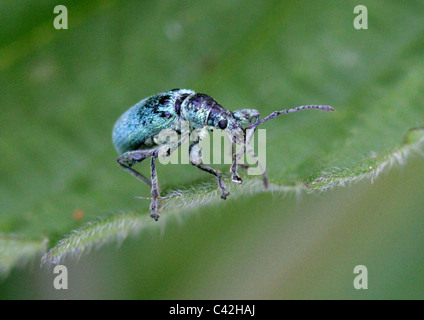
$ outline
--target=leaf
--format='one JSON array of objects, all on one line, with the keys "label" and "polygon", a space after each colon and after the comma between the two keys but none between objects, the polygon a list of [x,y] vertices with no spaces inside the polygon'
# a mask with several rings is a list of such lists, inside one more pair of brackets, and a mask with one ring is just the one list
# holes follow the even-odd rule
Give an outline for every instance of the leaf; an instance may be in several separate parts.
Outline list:
[{"label": "leaf", "polygon": [[17,265],[25,263],[39,253],[46,251],[46,241],[24,239],[20,239],[19,237],[11,235],[0,235],[0,279],[4,277],[9,273],[11,269]]},{"label": "leaf", "polygon": [[[423,149],[424,145],[424,128],[409,130],[405,138],[405,142],[402,146],[390,153],[371,158],[360,163],[355,167],[326,174],[307,185],[287,186],[272,184],[268,189],[264,189],[262,182],[254,179],[245,180],[241,188],[233,185],[230,189],[232,198],[236,201],[241,201],[247,197],[262,193],[283,194],[291,193],[302,194],[318,190],[322,191],[339,186],[348,186],[352,183],[361,181],[365,179],[372,182],[383,172],[395,165],[404,165],[411,153],[420,155],[424,157]],[[107,242],[116,242],[121,243],[131,234],[137,234],[144,228],[157,228],[158,224],[146,215],[121,214],[86,225],[62,240],[43,257],[42,263],[48,262],[57,264],[63,262],[67,256],[79,257],[84,253],[89,252],[92,247],[98,248]],[[166,219],[175,216],[179,219],[184,219],[185,215],[198,213],[201,208],[221,202],[220,195],[215,184],[202,184],[183,190],[171,190],[166,197],[163,209],[164,213],[161,218],[162,223],[167,224]]]}]

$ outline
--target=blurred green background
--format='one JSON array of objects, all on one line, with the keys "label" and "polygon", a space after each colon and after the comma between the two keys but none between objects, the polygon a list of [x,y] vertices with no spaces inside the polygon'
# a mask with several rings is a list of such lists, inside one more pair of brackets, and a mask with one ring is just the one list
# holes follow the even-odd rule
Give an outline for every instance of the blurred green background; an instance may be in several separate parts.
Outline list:
[{"label": "blurred green background", "polygon": [[[424,3],[420,1],[266,1],[53,1],[7,0],[0,2],[0,299],[227,299],[327,299],[424,299],[424,199],[423,195],[424,87]],[[267,170],[273,188],[265,192],[257,179],[245,177],[247,187],[231,185],[232,195],[224,202],[218,198],[214,178],[188,165],[159,165],[158,174],[163,196],[179,189],[183,190],[155,222],[148,217],[149,202],[134,197],[149,196],[149,189],[117,166],[115,151],[111,143],[111,127],[122,112],[146,96],[177,87],[208,93],[228,109],[257,108],[263,116],[279,109],[307,104],[328,104],[336,108],[337,113],[304,112],[267,122]],[[54,290],[52,264],[39,265],[42,256],[52,248],[50,258],[57,258],[69,268],[69,290]],[[354,266],[366,265],[369,272],[369,290],[354,290]],[[67,6],[69,30],[54,30],[54,7],[59,4]],[[353,8],[360,4],[368,6],[368,30],[355,30]],[[147,173],[149,167],[144,163],[137,168]],[[227,166],[221,166],[230,185]]]}]

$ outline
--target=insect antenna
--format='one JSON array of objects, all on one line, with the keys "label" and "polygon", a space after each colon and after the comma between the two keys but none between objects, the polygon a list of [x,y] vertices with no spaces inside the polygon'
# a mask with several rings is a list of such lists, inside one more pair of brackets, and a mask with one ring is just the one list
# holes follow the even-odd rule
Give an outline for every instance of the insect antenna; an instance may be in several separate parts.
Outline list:
[{"label": "insect antenna", "polygon": [[276,111],[272,113],[263,119],[253,124],[246,128],[247,129],[253,129],[262,124],[268,121],[277,117],[278,115],[292,113],[309,109],[315,109],[332,112],[335,111],[331,106],[313,105],[303,105],[305,106],[300,106],[295,108],[282,110],[280,111]]}]

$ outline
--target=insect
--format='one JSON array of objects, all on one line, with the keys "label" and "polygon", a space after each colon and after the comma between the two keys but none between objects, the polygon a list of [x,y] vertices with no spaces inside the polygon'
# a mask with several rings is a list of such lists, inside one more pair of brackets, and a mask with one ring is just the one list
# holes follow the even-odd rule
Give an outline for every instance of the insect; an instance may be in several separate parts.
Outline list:
[{"label": "insect", "polygon": [[[112,136],[113,143],[119,155],[117,161],[120,166],[131,174],[151,187],[151,217],[158,221],[160,205],[160,195],[155,161],[160,154],[170,155],[186,142],[188,134],[182,130],[195,131],[207,130],[212,132],[214,129],[225,130],[232,144],[232,164],[230,169],[232,181],[239,184],[243,182],[237,172],[239,166],[238,162],[247,151],[255,160],[256,164],[262,166],[249,144],[254,132],[258,126],[280,115],[308,109],[316,109],[328,111],[335,111],[330,106],[308,105],[286,110],[276,111],[261,120],[259,111],[254,109],[240,109],[232,112],[224,108],[210,96],[187,89],[175,89],[157,94],[146,98],[136,104],[121,115],[114,125]],[[197,139],[191,142],[189,149],[190,164],[216,177],[221,191],[221,198],[226,199],[229,194],[223,181],[222,173],[218,170],[203,164],[201,148],[198,146],[203,136],[199,134]],[[151,180],[131,167],[150,157]],[[173,128],[181,137],[177,142],[161,141],[159,137],[160,131]],[[265,188],[268,188],[268,180],[264,169],[262,175]],[[188,129],[183,129],[181,125],[183,121],[188,122]],[[240,151],[236,154],[235,149],[236,144],[242,146]]]}]

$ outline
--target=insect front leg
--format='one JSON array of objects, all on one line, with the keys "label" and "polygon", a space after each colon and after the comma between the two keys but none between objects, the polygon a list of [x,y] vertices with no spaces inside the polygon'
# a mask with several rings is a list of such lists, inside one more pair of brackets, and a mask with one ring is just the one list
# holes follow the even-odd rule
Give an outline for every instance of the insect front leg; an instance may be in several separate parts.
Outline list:
[{"label": "insect front leg", "polygon": [[[256,129],[256,126],[255,128],[249,129],[246,130],[246,141],[244,145],[244,149],[242,154],[241,151],[236,157],[243,156],[246,151],[249,152],[250,156],[255,160],[255,164],[258,165],[262,173],[263,181],[263,182],[265,189],[268,189],[269,185],[268,178],[265,171],[264,167],[258,158],[254,151],[250,145],[250,142],[253,136]],[[246,169],[247,169],[251,166],[249,165],[239,165]],[[259,122],[257,118],[256,123]]]},{"label": "insect front leg", "polygon": [[239,176],[237,172],[238,167],[239,165],[237,162],[239,158],[238,159],[238,154],[236,154],[235,147],[236,145],[233,141],[232,146],[232,165],[230,169],[230,171],[232,174],[232,181],[241,184],[243,181]]},{"label": "insect front leg", "polygon": [[[232,152],[232,156],[233,162],[230,171],[232,174],[232,181],[239,183],[242,183],[242,179],[238,176],[237,171],[238,167],[242,167],[242,168],[246,169],[250,166],[243,164],[239,164],[238,161],[243,157],[246,152],[246,147],[250,142],[252,138],[254,133],[254,129],[250,130],[247,130],[244,144],[242,148],[238,154],[235,154],[234,142],[233,145]],[[258,110],[254,109],[241,109],[233,112],[234,117],[241,126],[251,125],[252,124],[256,124],[259,120],[260,114]]]},{"label": "insect front leg", "polygon": [[196,141],[191,144],[189,149],[190,155],[190,160],[191,164],[202,170],[211,174],[212,174],[217,177],[218,183],[218,185],[221,190],[221,198],[225,200],[229,193],[226,189],[225,185],[222,180],[222,174],[220,171],[210,167],[203,165],[203,162],[201,149],[198,144],[199,142],[200,141]]},{"label": "insect front leg", "polygon": [[[240,110],[236,110],[234,113],[234,116],[241,125],[247,125],[246,132],[246,137],[244,145],[241,151],[237,155],[235,160],[233,160],[233,166],[237,165],[247,170],[251,166],[244,164],[237,164],[236,160],[237,161],[241,159],[247,151],[254,158],[256,163],[260,168],[262,172],[264,187],[268,188],[269,185],[267,176],[263,166],[249,144],[254,135],[256,129],[259,122],[260,112],[254,109],[244,109]],[[231,171],[236,171],[237,169],[232,167]]]}]

